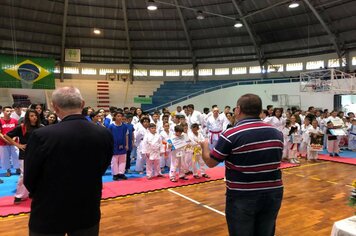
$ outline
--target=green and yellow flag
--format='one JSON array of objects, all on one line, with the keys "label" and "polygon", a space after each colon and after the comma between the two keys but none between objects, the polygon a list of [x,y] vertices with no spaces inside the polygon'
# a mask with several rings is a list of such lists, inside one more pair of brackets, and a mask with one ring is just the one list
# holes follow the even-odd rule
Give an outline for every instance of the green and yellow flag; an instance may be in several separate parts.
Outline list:
[{"label": "green and yellow flag", "polygon": [[0,88],[14,88],[37,89],[55,89],[54,72],[53,74],[55,64],[54,59],[42,58],[31,58],[19,57],[0,55]]}]

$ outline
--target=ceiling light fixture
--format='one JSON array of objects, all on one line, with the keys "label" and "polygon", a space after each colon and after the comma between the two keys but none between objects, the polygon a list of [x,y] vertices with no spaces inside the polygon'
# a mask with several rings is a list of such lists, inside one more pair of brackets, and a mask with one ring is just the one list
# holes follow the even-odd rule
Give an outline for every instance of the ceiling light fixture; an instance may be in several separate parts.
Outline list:
[{"label": "ceiling light fixture", "polygon": [[289,5],[288,7],[293,9],[294,8],[300,7],[298,6],[300,5],[297,1],[293,0]]},{"label": "ceiling light fixture", "polygon": [[97,35],[100,35],[101,34],[101,30],[96,28],[94,30],[93,28],[93,33]]},{"label": "ceiling light fixture", "polygon": [[156,2],[153,1],[155,0],[148,0],[147,5],[147,9],[151,11],[154,11],[158,9],[158,6]]},{"label": "ceiling light fixture", "polygon": [[196,19],[201,20],[205,19],[205,17],[202,11],[200,10],[199,10],[196,12],[197,16],[196,14]]},{"label": "ceiling light fixture", "polygon": [[243,27],[243,23],[239,20],[236,20],[234,26],[235,28],[239,28]]}]

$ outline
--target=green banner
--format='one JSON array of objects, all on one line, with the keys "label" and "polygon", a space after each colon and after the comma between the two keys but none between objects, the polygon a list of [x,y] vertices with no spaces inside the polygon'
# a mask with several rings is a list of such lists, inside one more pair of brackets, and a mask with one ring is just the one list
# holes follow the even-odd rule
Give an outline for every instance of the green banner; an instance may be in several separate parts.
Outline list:
[{"label": "green banner", "polygon": [[14,88],[37,89],[55,89],[54,72],[53,74],[55,64],[54,59],[42,58],[30,58],[10,56],[0,55],[0,88]]},{"label": "green banner", "polygon": [[134,97],[134,103],[145,104],[152,104],[152,97]]}]

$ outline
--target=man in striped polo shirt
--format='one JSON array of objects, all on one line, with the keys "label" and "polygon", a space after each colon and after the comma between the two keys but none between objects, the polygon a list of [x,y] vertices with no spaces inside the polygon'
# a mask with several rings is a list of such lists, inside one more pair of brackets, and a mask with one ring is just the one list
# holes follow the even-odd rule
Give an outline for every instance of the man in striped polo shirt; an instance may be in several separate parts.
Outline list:
[{"label": "man in striped polo shirt", "polygon": [[230,235],[249,236],[255,235],[264,236],[273,236],[275,231],[275,223],[280,208],[283,195],[283,187],[281,175],[279,168],[282,156],[283,144],[283,136],[281,132],[260,120],[259,115],[262,111],[262,102],[259,96],[252,94],[245,94],[238,99],[235,111],[235,116],[238,121],[235,127],[229,129],[222,133],[215,148],[210,153],[207,141],[202,144],[204,162],[210,167],[214,167],[221,162],[225,161],[226,173],[226,185],[227,189],[226,198],[226,215],[227,223]]}]

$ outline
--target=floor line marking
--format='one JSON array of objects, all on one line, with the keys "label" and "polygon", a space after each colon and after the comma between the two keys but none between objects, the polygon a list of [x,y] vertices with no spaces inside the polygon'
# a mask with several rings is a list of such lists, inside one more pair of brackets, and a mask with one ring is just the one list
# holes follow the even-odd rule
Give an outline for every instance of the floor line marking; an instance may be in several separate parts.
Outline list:
[{"label": "floor line marking", "polygon": [[225,216],[225,213],[222,212],[211,207],[201,203],[193,199],[186,196],[175,191],[171,189],[168,189],[168,191],[181,197],[194,203],[210,210],[221,215]]}]

